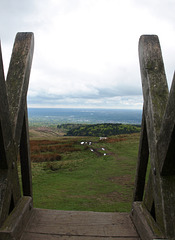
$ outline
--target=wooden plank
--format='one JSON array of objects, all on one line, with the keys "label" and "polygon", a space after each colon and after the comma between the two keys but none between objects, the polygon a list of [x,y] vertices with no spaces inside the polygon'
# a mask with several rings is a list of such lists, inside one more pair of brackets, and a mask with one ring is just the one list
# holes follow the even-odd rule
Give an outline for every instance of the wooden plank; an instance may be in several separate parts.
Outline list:
[{"label": "wooden plank", "polygon": [[21,172],[22,179],[23,195],[26,196],[31,196],[32,198],[32,180],[31,167],[30,150],[29,137],[28,122],[28,118],[27,107],[26,105],[25,110],[23,122],[21,137],[20,142],[20,154]]},{"label": "wooden plank", "polygon": [[7,180],[8,174],[8,170],[4,169],[0,169],[0,227],[6,218],[8,213],[7,214],[7,209],[9,209],[10,195],[9,190],[8,188],[9,184]]},{"label": "wooden plank", "polygon": [[7,240],[20,239],[20,238],[27,223],[30,217],[31,212],[32,208],[32,201],[31,197],[22,197],[19,201],[17,205],[13,210],[4,223],[0,229],[0,239],[5,240]]},{"label": "wooden plank", "polygon": [[[18,33],[16,37],[11,60],[6,83],[5,81],[2,58],[1,49],[0,50],[0,154],[1,158],[0,169],[2,170],[6,169],[9,171],[3,171],[3,178],[0,179],[1,180],[0,185],[2,185],[1,191],[0,204],[0,226],[1,226],[10,213],[17,204],[21,197],[21,191],[19,183],[17,167],[18,146],[19,146],[21,135],[24,117],[26,104],[26,98],[33,53],[33,33]],[[31,195],[31,174],[32,173],[28,172],[28,177],[26,177],[30,185],[30,189],[26,194]],[[27,160],[23,166],[26,165],[27,161],[29,162],[29,158],[26,158]],[[3,181],[5,175],[6,173],[6,181]],[[29,163],[27,169],[29,172]],[[28,144],[28,141],[24,142]]]},{"label": "wooden plank", "polygon": [[151,212],[152,206],[154,200],[153,195],[153,189],[154,187],[152,181],[153,183],[153,180],[152,171],[150,171],[147,184],[144,197],[144,204],[149,212]]},{"label": "wooden plank", "polygon": [[133,205],[133,209],[132,214],[131,216],[136,226],[141,239],[144,240],[161,239],[165,239],[165,238],[160,229],[150,214],[141,202],[134,202]]},{"label": "wooden plank", "polygon": [[139,148],[138,155],[137,168],[135,181],[134,200],[135,201],[141,201],[143,200],[143,196],[145,185],[145,180],[147,169],[149,154],[148,141],[147,139],[146,124],[144,110],[143,108],[142,119],[142,124],[140,138]]},{"label": "wooden plank", "polygon": [[171,175],[175,174],[175,163],[174,159],[175,153],[175,113],[174,109],[175,103],[175,73],[174,75],[170,92],[166,108],[164,117],[162,123],[162,125],[159,137],[157,147],[158,145],[158,151],[159,163],[161,175]]},{"label": "wooden plank", "polygon": [[12,136],[12,134],[10,125],[9,110],[9,106],[7,98],[6,88],[5,83],[5,79],[3,65],[2,54],[1,49],[1,45],[0,48],[0,127],[1,139],[1,143],[2,145],[0,147],[1,149],[3,146],[2,152],[1,150],[2,156],[0,165],[2,169],[6,168],[11,167],[11,161],[10,163],[8,162],[9,160],[7,157],[7,152],[6,154],[7,148],[7,147],[9,144],[9,140]]},{"label": "wooden plank", "polygon": [[[1,119],[0,122],[0,152],[1,156],[0,167],[2,169],[6,169],[8,168],[7,157],[6,159],[5,149],[3,135],[2,126]],[[4,73],[3,62],[2,58],[1,43],[0,45],[0,82],[2,85],[2,87],[5,87],[5,78]],[[0,113],[1,115],[3,114],[1,113]],[[2,91],[3,93],[3,88]]]},{"label": "wooden plank", "polygon": [[[150,140],[157,140],[159,134],[162,121],[168,99],[169,93],[168,88],[162,56],[159,40],[156,35],[144,35],[140,37],[139,44],[139,57],[141,73],[144,102],[144,108],[146,119],[147,126],[148,142],[150,137]],[[153,141],[148,146],[151,148],[151,144],[153,145]]]},{"label": "wooden plank", "polygon": [[160,131],[161,125],[167,102],[169,94],[168,89],[162,56],[161,51],[159,40],[157,36],[153,35],[146,35],[141,37],[139,43],[139,56],[141,72],[143,93],[144,101],[144,107],[148,140],[150,158],[151,168],[152,173],[150,175],[153,188],[153,198],[155,205],[155,209],[156,221],[159,225],[163,232],[166,232],[166,222],[164,214],[164,201],[162,193],[162,186],[161,177],[159,171],[159,161],[157,151],[157,142]]},{"label": "wooden plank", "polygon": [[161,178],[162,188],[162,195],[164,210],[164,215],[166,232],[166,236],[170,239],[175,239],[175,201],[175,175],[171,175],[169,176],[164,176]]},{"label": "wooden plank", "polygon": [[0,227],[2,224],[9,214],[10,208],[10,204],[13,198],[14,207],[16,205],[21,196],[20,189],[19,181],[17,173],[17,157],[15,145],[13,139],[10,117],[9,112],[9,106],[8,102],[5,82],[3,70],[2,55],[0,49],[0,135],[1,133],[0,141],[1,145],[0,146],[1,161],[4,162],[0,165],[1,169],[8,169],[7,173],[6,186],[6,190],[4,187],[5,182],[2,183],[4,190],[3,188],[3,193],[1,194],[0,209]]},{"label": "wooden plank", "polygon": [[138,235],[130,218],[128,213],[102,213],[92,212],[60,211],[39,209],[33,209],[32,215],[21,240],[25,240],[30,238],[32,233],[36,239],[40,239],[41,236],[47,236],[50,240],[54,235],[55,239],[68,236],[73,238],[82,239],[92,239],[99,238],[103,239],[118,238],[126,238],[137,239]]},{"label": "wooden plank", "polygon": [[121,237],[108,237],[94,236],[96,237],[90,236],[73,236],[57,235],[48,235],[32,233],[24,233],[21,240],[59,240],[91,240],[110,240],[114,239],[127,240],[139,240],[139,238],[135,238],[129,237],[125,238]]},{"label": "wooden plank", "polygon": [[8,95],[8,99],[10,112],[12,121],[12,125],[13,135],[18,146],[20,142],[20,140],[23,122],[23,118],[25,110],[26,102],[26,98],[28,89],[29,79],[31,68],[33,55],[34,45],[34,34],[32,33],[17,33],[15,40],[15,44],[14,45],[11,59],[7,76],[6,84]]}]

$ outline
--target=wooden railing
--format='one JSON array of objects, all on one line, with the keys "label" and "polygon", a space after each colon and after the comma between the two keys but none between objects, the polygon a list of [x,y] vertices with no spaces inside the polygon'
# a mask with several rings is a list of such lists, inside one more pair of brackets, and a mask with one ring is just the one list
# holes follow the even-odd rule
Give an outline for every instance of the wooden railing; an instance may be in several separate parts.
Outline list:
[{"label": "wooden railing", "polygon": [[[31,179],[30,156],[29,146],[28,125],[26,101],[30,73],[32,61],[34,44],[34,38],[33,33],[18,33],[16,36],[6,81],[5,81],[1,48],[0,51],[0,226],[2,226],[11,212],[22,202],[24,208],[25,202],[32,204],[32,183]],[[21,195],[21,190],[19,182],[17,163],[17,159],[20,159],[21,167],[23,193]]]},{"label": "wooden railing", "polygon": [[[142,126],[138,158],[137,174],[135,184],[134,200],[132,214],[133,221],[142,239],[167,238],[175,239],[175,77],[174,77],[170,93],[169,92],[164,67],[159,40],[157,36],[153,35],[141,36],[139,43],[139,54],[141,75],[144,101],[142,121]],[[149,180],[145,181],[147,175]]]},{"label": "wooden railing", "polygon": [[[142,239],[149,239],[162,238],[175,239],[175,76],[169,94],[165,73],[159,41],[157,36],[152,35],[140,37],[139,46],[139,54],[143,93],[144,101],[142,122],[136,179],[135,184],[134,198],[131,216],[139,234]],[[16,37],[6,81],[4,75],[2,56],[0,48],[0,239],[6,240],[19,239],[26,224],[30,216],[32,205],[32,188],[30,158],[28,127],[27,106],[26,99],[34,47],[34,37],[32,33],[18,33]],[[20,161],[21,165],[22,187],[22,193],[20,188],[17,165],[18,158]]]}]

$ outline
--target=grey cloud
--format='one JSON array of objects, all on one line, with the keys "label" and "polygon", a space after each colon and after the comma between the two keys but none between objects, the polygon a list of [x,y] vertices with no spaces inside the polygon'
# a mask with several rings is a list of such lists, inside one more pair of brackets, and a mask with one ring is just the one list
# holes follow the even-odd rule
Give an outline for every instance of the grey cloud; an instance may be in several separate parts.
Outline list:
[{"label": "grey cloud", "polygon": [[[92,102],[99,101],[103,102],[108,99],[117,98],[115,97],[120,97],[125,100],[131,98],[142,95],[141,90],[138,86],[137,88],[133,87],[123,86],[122,84],[118,87],[114,88],[108,87],[104,85],[103,87],[96,87],[95,90],[93,88],[92,91],[84,92],[80,90],[79,92],[73,93],[72,93],[70,89],[68,92],[64,92],[60,94],[50,94],[49,91],[42,92],[38,91],[36,95],[33,96],[29,94],[28,98],[28,102],[31,104],[33,103],[50,104],[57,104],[65,102],[65,99],[69,99],[69,103],[74,102],[74,103],[92,101]],[[97,92],[97,94],[93,94],[93,92]],[[124,97],[127,96],[127,98]]]},{"label": "grey cloud", "polygon": [[125,108],[142,108],[143,103],[142,96],[125,96],[121,97],[119,96],[117,97],[109,97],[111,98],[106,97],[102,97],[98,99],[94,99],[90,98],[91,99],[81,98],[70,98],[66,97],[61,99],[47,98],[42,98],[28,99],[28,103],[29,107],[35,106],[39,107],[45,105],[43,106],[52,107],[60,107],[64,106],[71,107],[100,107]]},{"label": "grey cloud", "polygon": [[142,93],[141,89],[139,87],[133,86],[128,87],[128,85],[121,85],[117,87],[115,88],[117,89],[105,89],[107,88],[101,89],[99,91],[99,96],[103,97],[107,97],[124,96],[132,96],[141,95]]},{"label": "grey cloud", "polygon": [[20,0],[2,0],[1,2],[0,13],[0,17],[1,39],[5,41],[6,43],[9,42],[11,43],[15,36],[17,32],[24,31],[29,31],[33,30],[35,26],[33,24],[34,21],[38,10],[37,7],[36,3],[37,1],[32,0],[28,1]]},{"label": "grey cloud", "polygon": [[[62,38],[62,42],[53,41],[54,34],[51,34],[52,38],[45,38],[45,34],[47,34],[52,26],[52,20],[47,24],[51,13],[56,14],[55,16],[62,15],[65,17],[59,24],[64,26],[64,21],[67,20],[69,25],[70,15],[67,19],[66,17],[71,12],[75,14],[74,10],[80,7],[82,3],[86,5],[87,3],[92,4],[99,1],[90,0],[86,1],[82,0],[61,0],[55,1],[56,6],[48,0],[32,0],[28,1],[22,0],[1,0],[0,17],[1,39],[7,43],[12,42],[17,31],[35,31],[35,47],[33,70],[37,72],[33,80],[31,78],[28,100],[29,104],[38,104],[54,106],[61,104],[75,105],[80,106],[81,104],[99,106],[107,105],[118,106],[119,102],[123,106],[128,103],[134,106],[136,103],[141,104],[140,96],[142,95],[141,81],[138,63],[138,56],[133,55],[137,50],[137,46],[132,43],[137,41],[135,35],[140,34],[135,25],[132,32],[128,31],[131,39],[128,39],[128,35],[125,35],[122,29],[112,26],[111,32],[107,32],[107,42],[111,43],[112,48],[109,48],[109,52],[104,50],[110,45],[103,45],[96,57],[95,53],[97,46],[92,48],[92,57],[79,55],[83,63],[83,58],[89,58],[89,61],[84,61],[87,67],[84,71],[75,69],[82,62],[77,60],[77,66],[74,66],[73,61],[76,55],[88,45],[76,46],[76,50],[72,52],[68,49],[64,64],[59,66],[58,62],[64,61],[65,56],[64,52],[60,53],[60,48],[54,47],[52,43],[64,45],[64,37],[67,36],[67,44],[73,47],[72,39],[63,33],[60,37],[60,29],[52,29],[57,36],[56,40]],[[173,1],[131,0],[132,6],[134,2],[136,8],[140,7],[140,13],[145,9],[154,16],[156,20],[167,21],[174,25],[175,19],[175,6]],[[168,73],[174,69],[174,63],[173,59],[175,54],[169,50]],[[113,54],[116,45],[123,43],[121,52],[116,51],[116,59]],[[114,35],[109,34],[117,31],[116,42],[110,41]],[[121,21],[119,26],[130,26],[127,19],[122,20],[126,20],[127,24]],[[106,55],[104,62],[99,63],[100,58]],[[146,19],[135,19],[141,24]],[[85,34],[91,35],[90,31],[84,31]],[[93,43],[95,42],[94,35],[92,34]],[[122,37],[128,41],[120,41]],[[77,35],[77,39],[80,37],[80,44],[82,38]],[[93,27],[88,22],[87,26]],[[66,50],[66,45],[61,48]],[[72,59],[72,63],[69,62],[69,58]],[[58,27],[56,21],[54,26]],[[99,31],[93,31],[94,34]],[[12,45],[10,45],[10,50],[12,49]],[[102,44],[104,39],[101,39]],[[109,29],[107,27],[102,29]],[[68,31],[72,30],[66,28]],[[167,47],[168,43],[164,45]],[[68,67],[65,65],[69,63]]]}]

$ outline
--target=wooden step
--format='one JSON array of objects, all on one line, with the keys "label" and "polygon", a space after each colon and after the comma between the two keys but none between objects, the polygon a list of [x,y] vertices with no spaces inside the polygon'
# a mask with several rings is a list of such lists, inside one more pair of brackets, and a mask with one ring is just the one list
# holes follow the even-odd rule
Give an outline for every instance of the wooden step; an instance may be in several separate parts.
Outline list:
[{"label": "wooden step", "polygon": [[121,240],[138,240],[139,237],[133,225],[128,213],[109,213],[97,212],[75,211],[65,211],[55,210],[37,209],[33,209],[31,216],[25,230],[24,231],[21,240],[59,240],[57,239],[64,240],[81,240],[91,240],[100,239],[104,240],[109,239],[115,239],[119,238]]}]

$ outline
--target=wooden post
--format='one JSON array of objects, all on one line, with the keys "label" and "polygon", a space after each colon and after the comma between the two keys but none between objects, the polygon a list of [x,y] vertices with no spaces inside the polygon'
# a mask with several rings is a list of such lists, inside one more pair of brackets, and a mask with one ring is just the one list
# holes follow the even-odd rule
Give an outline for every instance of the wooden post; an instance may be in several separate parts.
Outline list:
[{"label": "wooden post", "polygon": [[[142,124],[142,131],[140,143],[140,150],[144,144],[146,138],[147,139],[151,168],[148,182],[146,188],[143,188],[143,183],[140,191],[144,190],[144,194],[141,192],[141,197],[137,197],[138,195],[137,191],[135,190],[134,203],[133,204],[132,217],[135,225],[142,239],[167,238],[175,238],[175,208],[174,204],[175,200],[175,165],[174,161],[175,145],[175,133],[174,129],[175,123],[175,76],[174,78],[170,95],[169,94],[164,67],[159,40],[157,36],[153,35],[141,36],[139,43],[139,54],[142,83],[144,102],[144,108],[143,117],[145,120],[145,125]],[[140,176],[140,171],[145,172],[146,166],[143,171],[140,165],[145,165],[145,162],[148,157],[148,151],[143,154],[144,155],[139,154],[136,182],[136,189],[140,189],[140,181],[143,182]],[[143,138],[143,131],[145,136]]]},{"label": "wooden post", "polygon": [[[20,204],[29,206],[31,204],[32,188],[30,164],[29,145],[26,100],[33,53],[34,43],[34,38],[33,33],[18,33],[15,40],[9,70],[7,76],[7,80],[5,81],[1,49],[0,50],[0,227],[3,227],[10,213],[14,212],[16,207],[20,208]],[[19,152],[20,149],[22,175],[23,195],[31,197],[22,199],[18,176],[17,165],[17,159]],[[17,219],[17,215],[15,215],[15,219]],[[0,230],[0,240],[1,238],[1,232]],[[6,239],[11,239],[10,237]],[[21,224],[22,220],[20,220]]]},{"label": "wooden post", "polygon": [[26,101],[29,82],[29,78],[31,69],[33,53],[34,45],[34,38],[33,33],[17,33],[16,37],[9,69],[7,76],[6,85],[7,89],[10,112],[12,123],[13,137],[15,141],[17,147],[17,151],[20,150],[21,172],[22,176],[23,194],[26,196],[32,196],[32,182],[31,178],[30,155],[29,145],[28,126],[28,119]]}]

